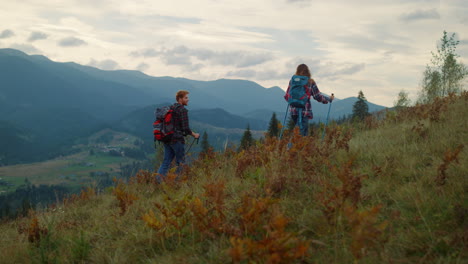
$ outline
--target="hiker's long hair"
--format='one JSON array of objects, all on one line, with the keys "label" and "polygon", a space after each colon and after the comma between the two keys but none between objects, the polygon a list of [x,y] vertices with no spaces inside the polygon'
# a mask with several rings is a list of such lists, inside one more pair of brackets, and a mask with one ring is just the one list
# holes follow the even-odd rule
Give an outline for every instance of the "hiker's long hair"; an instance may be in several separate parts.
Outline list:
[{"label": "hiker's long hair", "polygon": [[296,71],[296,75],[307,76],[309,78],[311,78],[311,74],[309,69],[307,65],[305,64],[301,64],[299,65],[298,66]]},{"label": "hiker's long hair", "polygon": [[189,92],[185,90],[179,90],[180,91],[177,91],[176,96],[176,100],[177,102],[180,98],[184,98],[188,93],[189,95]]},{"label": "hiker's long hair", "polygon": [[311,74],[309,69],[307,65],[305,64],[301,64],[297,66],[297,69],[295,75],[306,76],[309,78],[309,82],[311,83],[315,83],[315,81],[311,78]]}]

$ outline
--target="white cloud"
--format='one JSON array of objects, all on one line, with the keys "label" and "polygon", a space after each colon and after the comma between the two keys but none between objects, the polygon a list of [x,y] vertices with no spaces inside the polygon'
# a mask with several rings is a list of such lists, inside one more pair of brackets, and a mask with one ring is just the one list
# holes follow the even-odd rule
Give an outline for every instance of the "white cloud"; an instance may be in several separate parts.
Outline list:
[{"label": "white cloud", "polygon": [[131,52],[130,55],[136,57],[143,57],[148,58],[155,57],[159,57],[170,65],[190,65],[196,60],[209,62],[214,65],[222,65],[227,66],[229,65],[241,68],[258,65],[264,63],[273,59],[273,55],[265,52],[263,53],[257,53],[246,51],[218,51],[206,49],[192,49],[185,46],[177,46],[170,49],[163,47],[159,50],[151,48]]},{"label": "white cloud", "polygon": [[365,69],[365,65],[364,63],[356,64],[350,63],[346,63],[348,64],[340,65],[325,65],[324,67],[320,67],[318,71],[319,75],[323,78],[329,79],[331,80],[335,80],[342,77],[346,75],[352,75],[357,73]]},{"label": "white cloud", "polygon": [[286,0],[287,2],[294,3],[309,3],[313,0]]},{"label": "white cloud", "polygon": [[10,48],[19,50],[24,52],[28,54],[39,54],[42,52],[35,47],[29,44],[12,44],[10,47]]},{"label": "white cloud", "polygon": [[256,76],[257,72],[251,69],[245,70],[246,69],[242,70],[231,71],[226,74],[226,76],[231,77],[240,77],[249,79]]},{"label": "white cloud", "polygon": [[7,30],[3,30],[0,34],[0,39],[4,39],[9,38],[15,35],[15,34],[12,30],[6,29]]},{"label": "white cloud", "polygon": [[164,59],[167,65],[191,65],[192,63],[190,59],[191,58],[186,56],[168,55],[170,56],[165,56]]},{"label": "white cloud", "polygon": [[150,68],[150,65],[146,63],[140,63],[136,68],[136,70],[144,72],[145,71]]},{"label": "white cloud", "polygon": [[131,56],[138,57],[143,57],[147,58],[152,57],[157,57],[162,52],[156,50],[152,48],[149,48],[138,51],[134,51],[130,53]]},{"label": "white cloud", "polygon": [[78,38],[74,37],[67,37],[62,39],[58,42],[59,47],[60,46],[65,47],[73,47],[85,45],[87,44],[86,42]]},{"label": "white cloud", "polygon": [[459,40],[459,45],[464,46],[468,46],[468,39],[461,39],[463,40]]},{"label": "white cloud", "polygon": [[406,13],[400,16],[400,19],[406,22],[408,22],[420,20],[439,20],[440,16],[439,12],[435,9],[431,9],[427,10],[416,10],[412,12],[408,13]]},{"label": "white cloud", "polygon": [[31,32],[31,33],[28,39],[29,42],[33,42],[39,40],[47,39],[48,37],[48,35],[44,33],[36,31],[35,32]]},{"label": "white cloud", "polygon": [[201,72],[199,71],[205,67],[205,65],[204,64],[199,63],[195,64],[187,65],[184,67],[185,71],[190,72]]},{"label": "white cloud", "polygon": [[117,62],[113,60],[109,59],[99,61],[92,59],[91,60],[87,65],[90,66],[98,68],[104,70],[114,70],[119,68],[119,66]]},{"label": "white cloud", "polygon": [[287,88],[283,85],[289,82],[289,78],[293,75],[294,70],[282,70],[284,71],[271,69],[272,70],[266,70],[260,71],[256,73],[256,78],[263,81],[274,81],[266,87],[279,86],[281,86]]}]

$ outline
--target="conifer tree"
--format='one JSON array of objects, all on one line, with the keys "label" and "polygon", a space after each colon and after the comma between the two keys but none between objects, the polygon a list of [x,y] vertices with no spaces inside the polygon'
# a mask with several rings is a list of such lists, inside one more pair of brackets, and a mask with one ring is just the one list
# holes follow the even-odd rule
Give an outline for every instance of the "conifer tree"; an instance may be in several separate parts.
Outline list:
[{"label": "conifer tree", "polygon": [[254,142],[251,131],[250,130],[250,125],[248,125],[241,139],[240,146],[239,145],[239,150],[247,149],[248,148],[254,144]]},{"label": "conifer tree", "polygon": [[278,137],[279,135],[279,121],[276,116],[276,114],[274,111],[273,113],[269,123],[268,132],[268,136],[273,137]]},{"label": "conifer tree", "polygon": [[208,135],[205,130],[202,136],[201,147],[201,153],[205,153],[209,151],[210,148],[212,148],[209,143],[208,139]]},{"label": "conifer tree", "polygon": [[353,119],[356,120],[362,120],[369,115],[367,101],[362,91],[363,90],[360,90],[358,96],[358,101],[355,102],[353,106]]},{"label": "conifer tree", "polygon": [[23,198],[21,210],[21,214],[24,216],[26,216],[28,213],[31,208],[32,210],[32,206],[31,203],[28,198],[29,197],[24,197],[26,198]]},{"label": "conifer tree", "polygon": [[287,125],[287,129],[291,131],[293,130],[296,125],[293,119],[291,118],[289,118]]}]

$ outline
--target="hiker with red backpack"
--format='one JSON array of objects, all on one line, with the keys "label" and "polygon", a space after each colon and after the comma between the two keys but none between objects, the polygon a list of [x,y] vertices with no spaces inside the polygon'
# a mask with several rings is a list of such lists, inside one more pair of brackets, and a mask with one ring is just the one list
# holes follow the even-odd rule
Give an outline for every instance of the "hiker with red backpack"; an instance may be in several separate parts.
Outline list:
[{"label": "hiker with red backpack", "polygon": [[313,97],[315,100],[324,104],[331,103],[334,98],[333,94],[329,97],[325,95],[321,94],[315,82],[311,77],[310,70],[306,64],[300,64],[297,68],[295,75],[293,75],[289,83],[288,88],[284,97],[288,104],[289,111],[292,119],[296,125],[299,125],[301,135],[305,137],[308,133],[308,126],[309,120],[313,118],[313,115],[311,107],[310,97]]},{"label": "hiker with red backpack", "polygon": [[185,161],[185,136],[190,135],[197,139],[201,136],[200,135],[192,131],[189,126],[188,111],[185,107],[189,103],[188,91],[181,90],[176,93],[176,103],[168,107],[156,109],[157,120],[153,123],[155,141],[157,140],[164,143],[164,159],[157,173],[157,181],[161,183],[161,177],[165,177],[174,158],[178,167],[175,173],[180,173],[180,172]]}]

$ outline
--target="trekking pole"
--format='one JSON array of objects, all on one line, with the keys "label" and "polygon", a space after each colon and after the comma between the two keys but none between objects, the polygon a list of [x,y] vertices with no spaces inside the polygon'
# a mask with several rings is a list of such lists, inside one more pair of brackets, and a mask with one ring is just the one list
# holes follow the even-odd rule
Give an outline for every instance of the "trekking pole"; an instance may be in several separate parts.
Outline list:
[{"label": "trekking pole", "polygon": [[289,104],[288,103],[285,115],[284,121],[282,125],[281,133],[280,134],[279,139],[283,138],[282,137],[283,132],[286,125],[286,120],[288,113],[289,108]]},{"label": "trekking pole", "polygon": [[[329,107],[327,115],[326,122],[322,135],[322,140],[324,139],[326,128],[328,124],[330,111],[332,103],[332,102],[331,100]],[[332,95],[333,97],[333,92]]]},{"label": "trekking pole", "polygon": [[196,138],[194,138],[188,149],[185,153],[185,154],[189,154],[188,153],[193,145],[196,140],[198,145],[198,142],[199,138],[194,139]]}]

